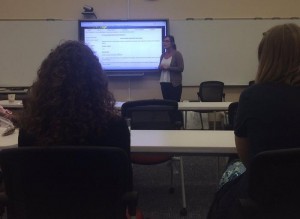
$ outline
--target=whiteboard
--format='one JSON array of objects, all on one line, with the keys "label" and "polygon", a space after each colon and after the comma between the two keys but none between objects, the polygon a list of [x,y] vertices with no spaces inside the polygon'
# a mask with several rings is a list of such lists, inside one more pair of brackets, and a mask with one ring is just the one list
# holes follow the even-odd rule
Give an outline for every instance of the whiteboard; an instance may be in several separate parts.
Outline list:
[{"label": "whiteboard", "polygon": [[[249,19],[231,19],[226,20],[170,20],[170,32],[175,38],[178,50],[183,54],[185,65],[185,69],[183,73],[183,86],[198,86],[202,81],[209,80],[218,80],[222,81],[227,85],[247,85],[249,81],[255,78],[257,66],[257,48],[262,36],[262,33],[274,25],[291,22],[300,24],[300,20],[296,19],[291,20],[285,19],[274,20],[270,19],[251,20]],[[0,27],[1,31],[0,44],[1,51],[0,56],[0,86],[30,86],[35,79],[37,70],[43,60],[58,43],[67,40],[74,40],[78,39],[78,20],[58,20],[54,21],[40,20],[0,20]]]},{"label": "whiteboard", "polygon": [[170,23],[170,32],[175,38],[177,48],[183,55],[185,67],[183,74],[183,85],[190,86],[199,86],[200,82],[210,80],[217,80],[222,81],[227,85],[248,85],[248,82],[255,79],[258,62],[257,55],[257,51],[258,45],[262,37],[262,33],[275,25],[289,22],[300,24],[299,19],[280,19],[276,20],[268,19],[261,19],[257,20],[253,19],[235,20],[177,20]]},{"label": "whiteboard", "polygon": [[55,47],[61,42],[67,40],[73,40],[78,38],[77,27],[77,21],[57,21],[35,20],[25,20],[21,21],[0,21],[0,31],[1,29],[0,46],[1,50],[0,55],[0,86],[30,86],[36,77],[37,71],[42,61],[49,53]]}]

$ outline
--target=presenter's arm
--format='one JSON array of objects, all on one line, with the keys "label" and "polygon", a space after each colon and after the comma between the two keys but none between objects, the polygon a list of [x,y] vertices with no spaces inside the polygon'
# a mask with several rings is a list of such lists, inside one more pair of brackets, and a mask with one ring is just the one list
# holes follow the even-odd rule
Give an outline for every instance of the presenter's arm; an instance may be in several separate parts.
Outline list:
[{"label": "presenter's arm", "polygon": [[160,61],[158,66],[158,70],[163,71],[161,70],[165,70],[164,69],[161,63],[163,55],[163,53],[160,58]]},{"label": "presenter's arm", "polygon": [[173,72],[177,72],[179,73],[183,72],[184,68],[184,62],[182,54],[178,51],[177,51],[173,54],[172,59],[173,59],[169,68],[169,70]]},{"label": "presenter's arm", "polygon": [[247,138],[239,137],[235,135],[235,141],[237,152],[243,164],[247,167],[249,163],[250,157],[249,152],[250,144]]}]

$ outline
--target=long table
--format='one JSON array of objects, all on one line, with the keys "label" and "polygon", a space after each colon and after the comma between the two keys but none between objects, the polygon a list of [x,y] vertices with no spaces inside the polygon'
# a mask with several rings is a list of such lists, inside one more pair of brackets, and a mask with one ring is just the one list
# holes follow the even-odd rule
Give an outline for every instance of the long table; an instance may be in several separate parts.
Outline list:
[{"label": "long table", "polygon": [[188,154],[192,155],[197,154],[220,155],[227,155],[236,153],[234,135],[233,131],[211,131],[207,130],[203,131],[197,130],[131,130],[131,151],[134,152],[160,153],[183,154]]},{"label": "long table", "polygon": [[[186,128],[187,116],[187,111],[203,111],[201,110],[217,112],[220,111],[227,111],[229,106],[232,103],[230,102],[194,102],[184,101],[182,102],[178,102],[178,110],[183,111],[184,111],[184,128]],[[125,102],[116,102],[116,103],[115,107],[119,110],[121,110],[122,104]],[[214,125],[214,130],[216,127],[216,116],[215,114]]]},{"label": "long table", "polygon": [[[178,102],[178,109],[181,111],[194,111],[203,110],[220,111],[224,111],[228,110],[228,106],[229,106],[231,102],[191,102],[185,101],[187,102]],[[23,108],[22,101],[18,100],[13,101],[15,102],[10,102],[7,100],[1,100],[0,103],[3,107],[10,108]],[[124,102],[117,101],[115,107],[117,108],[115,109],[121,110],[121,108]]]},{"label": "long table", "polygon": [[214,129],[216,129],[216,112],[223,111],[227,111],[229,106],[232,103],[230,102],[191,102],[186,101],[182,102],[179,102],[178,104],[178,108],[180,111],[184,111],[184,128],[186,128],[187,122],[187,111],[203,111],[201,110],[208,111],[213,111],[214,113]]},{"label": "long table", "polygon": [[[233,131],[210,131],[188,130],[131,130],[131,152],[156,153],[185,154],[190,155],[200,154],[213,155],[228,155],[236,153],[234,137]],[[0,148],[17,147],[18,137],[18,129],[12,135],[6,136],[0,136]],[[2,134],[4,130],[3,128],[0,128],[0,133]]]},{"label": "long table", "polygon": [[14,130],[16,131],[12,134],[7,136],[2,136],[3,131],[4,133],[5,128],[1,127],[0,128],[0,149],[3,148],[17,147],[18,141],[18,130]]},{"label": "long table", "polygon": [[[183,111],[184,111],[184,128],[186,128],[187,118],[187,111],[199,111],[204,110],[216,112],[221,111],[227,111],[229,106],[231,102],[192,102],[184,101],[182,102],[178,102],[178,110]],[[0,105],[1,105],[6,108],[21,108],[23,107],[22,102],[17,100],[11,103],[7,100],[2,100],[1,102],[0,100]],[[115,106],[117,110],[121,110],[121,108],[124,102],[117,101]],[[214,126],[214,130],[216,127],[216,115],[215,113]]]},{"label": "long table", "polygon": [[[178,102],[178,110],[183,111],[196,111],[201,110],[218,111],[224,111],[228,110],[228,106],[229,106],[231,102],[191,102],[185,101],[183,102]],[[124,102],[117,101],[115,107],[119,110],[121,110],[122,105]],[[1,101],[0,103],[1,105]]]},{"label": "long table", "polygon": [[[178,102],[178,110],[183,111],[184,111],[184,128],[186,128],[187,116],[187,111],[203,111],[201,110],[207,111],[211,111],[215,112],[222,111],[227,111],[229,106],[232,103],[230,102],[194,102],[185,101],[181,102]],[[116,102],[116,103],[115,107],[119,110],[121,110],[122,104],[125,102]],[[214,130],[216,127],[216,116],[215,114],[214,125]]]},{"label": "long table", "polygon": [[23,108],[23,105],[21,100],[16,100],[12,102],[10,102],[7,100],[1,100],[0,103],[0,105],[4,107],[5,108]]}]

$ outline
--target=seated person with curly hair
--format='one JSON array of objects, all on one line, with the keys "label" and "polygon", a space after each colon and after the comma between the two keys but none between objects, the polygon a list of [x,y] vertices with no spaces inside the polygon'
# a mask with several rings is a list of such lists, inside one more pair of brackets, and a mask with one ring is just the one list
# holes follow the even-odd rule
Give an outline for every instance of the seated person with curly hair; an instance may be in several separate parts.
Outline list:
[{"label": "seated person with curly hair", "polygon": [[115,108],[115,100],[111,92],[108,91],[108,82],[97,57],[89,47],[80,42],[74,41],[67,41],[58,46],[46,58],[42,63],[37,73],[37,79],[33,84],[26,100],[23,113],[20,117],[20,128],[18,142],[19,147],[30,146],[61,146],[66,145],[109,146],[118,147],[124,149],[130,156],[130,134],[126,122],[120,117],[119,117]]}]

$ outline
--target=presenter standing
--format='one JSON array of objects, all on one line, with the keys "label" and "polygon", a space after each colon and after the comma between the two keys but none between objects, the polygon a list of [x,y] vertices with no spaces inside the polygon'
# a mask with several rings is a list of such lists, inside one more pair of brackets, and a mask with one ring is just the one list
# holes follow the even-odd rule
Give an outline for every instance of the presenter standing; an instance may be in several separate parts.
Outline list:
[{"label": "presenter standing", "polygon": [[166,35],[163,40],[163,45],[165,52],[161,55],[160,60],[159,69],[161,72],[160,82],[163,99],[175,100],[175,101],[179,102],[181,98],[182,88],[182,73],[184,69],[184,63],[182,54],[176,50],[176,46],[174,37],[170,35]]}]

